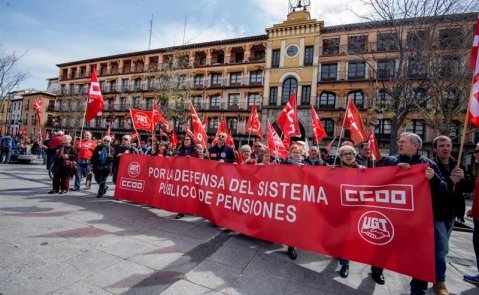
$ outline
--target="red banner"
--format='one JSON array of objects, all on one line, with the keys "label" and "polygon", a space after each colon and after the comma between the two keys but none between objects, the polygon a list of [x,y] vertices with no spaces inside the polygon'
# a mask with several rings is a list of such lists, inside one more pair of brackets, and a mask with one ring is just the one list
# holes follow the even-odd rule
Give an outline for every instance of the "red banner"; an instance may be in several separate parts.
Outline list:
[{"label": "red banner", "polygon": [[[424,175],[425,165],[415,165],[407,172],[398,167],[369,168],[362,172],[358,169],[338,168],[332,170],[326,167],[269,165],[265,166],[221,164],[214,161],[192,158],[166,158],[137,155],[123,155],[121,159],[115,194],[115,198],[129,200],[174,212],[194,214],[210,220],[218,225],[250,236],[315,252],[378,266],[429,281],[435,280],[433,222],[429,184]],[[284,174],[284,169],[292,170]]]}]

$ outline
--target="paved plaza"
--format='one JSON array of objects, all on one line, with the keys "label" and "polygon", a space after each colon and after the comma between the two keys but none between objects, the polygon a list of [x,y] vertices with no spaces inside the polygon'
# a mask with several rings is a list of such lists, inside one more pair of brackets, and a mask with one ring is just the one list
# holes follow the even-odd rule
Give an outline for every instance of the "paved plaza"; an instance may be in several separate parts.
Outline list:
[{"label": "paved plaza", "polygon": [[[338,262],[330,257],[300,250],[296,261],[290,260],[286,253],[286,247],[255,239],[221,228],[214,227],[205,219],[189,216],[176,221],[173,213],[123,201],[116,201],[111,198],[114,185],[110,183],[109,198],[96,199],[97,186],[93,185],[91,191],[70,192],[64,195],[49,195],[50,181],[44,166],[37,164],[29,165],[9,164],[0,166],[0,294],[171,294],[353,294],[409,294],[409,277],[385,270],[386,285],[376,285],[370,276],[369,266],[352,262],[349,277],[345,280],[338,275]],[[451,294],[479,295],[479,288],[462,280],[463,274],[476,272],[470,233],[453,231],[448,259],[447,285]],[[431,287],[426,294],[435,294]]]}]

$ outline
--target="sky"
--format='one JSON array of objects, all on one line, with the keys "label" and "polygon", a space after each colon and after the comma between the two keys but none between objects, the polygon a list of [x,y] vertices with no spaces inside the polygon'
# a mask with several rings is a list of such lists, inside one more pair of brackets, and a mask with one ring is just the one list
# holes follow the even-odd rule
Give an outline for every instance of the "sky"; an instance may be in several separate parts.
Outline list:
[{"label": "sky", "polygon": [[[13,53],[23,55],[18,67],[31,73],[29,78],[20,84],[16,90],[30,88],[41,90],[47,90],[47,79],[59,76],[58,64],[92,58],[145,50],[148,49],[151,19],[153,18],[150,49],[179,45],[265,34],[265,29],[286,20],[288,9],[288,0],[178,0],[174,1],[158,0],[0,0],[0,56]],[[356,0],[311,0],[311,18],[324,21],[325,26],[329,26],[359,22],[359,15],[364,15],[367,9]]]}]

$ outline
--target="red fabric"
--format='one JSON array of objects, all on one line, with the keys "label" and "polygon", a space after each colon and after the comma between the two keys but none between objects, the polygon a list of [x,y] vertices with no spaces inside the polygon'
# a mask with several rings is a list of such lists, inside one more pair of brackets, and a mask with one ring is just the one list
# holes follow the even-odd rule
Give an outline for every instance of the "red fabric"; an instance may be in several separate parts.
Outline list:
[{"label": "red fabric", "polygon": [[266,134],[269,153],[275,157],[285,159],[288,157],[288,153],[284,144],[274,129],[268,119],[267,121],[267,134]]},{"label": "red fabric", "polygon": [[192,120],[194,136],[195,142],[201,144],[205,149],[207,146],[207,142],[208,138],[204,127],[201,121],[198,116],[194,107],[193,104],[190,103],[191,118]]},{"label": "red fabric", "polygon": [[370,149],[369,156],[373,161],[377,161],[381,160],[382,156],[379,150],[377,142],[375,138],[374,131],[374,129],[371,125],[370,132],[369,141],[368,141]]},{"label": "red fabric", "polygon": [[327,135],[322,125],[318,115],[315,109],[314,108],[313,104],[311,104],[312,121],[313,131],[313,140],[317,143],[318,143]]},{"label": "red fabric", "polygon": [[179,140],[175,131],[174,129],[171,134],[170,142],[172,149],[176,149],[177,145],[178,147],[179,141]]},{"label": "red fabric", "polygon": [[53,150],[58,148],[62,143],[63,135],[55,135],[51,140],[49,144],[49,148]]},{"label": "red fabric", "polygon": [[291,137],[301,137],[301,132],[299,128],[299,124],[297,108],[296,101],[296,93],[294,90],[287,104],[286,104],[277,120],[277,123],[280,127],[283,133],[283,142],[285,142],[285,145],[289,145]]},{"label": "red fabric", "polygon": [[334,142],[336,139],[336,137],[334,137],[326,147],[326,149],[328,152],[329,153],[330,153]]},{"label": "red fabric", "polygon": [[155,126],[153,122],[153,115],[151,111],[146,111],[134,109],[130,109],[130,113],[132,121],[133,127],[137,130],[143,130],[151,132],[153,132]]},{"label": "red fabric", "polygon": [[83,139],[80,141],[79,139],[75,144],[75,148],[78,149],[77,157],[80,159],[90,160],[93,154],[94,149],[97,145],[97,141],[95,140],[89,140]]},{"label": "red fabric", "polygon": [[226,120],[223,118],[222,118],[218,127],[217,131],[213,140],[211,144],[212,146],[217,144],[219,135],[222,133],[229,134],[228,131]]},{"label": "red fabric", "polygon": [[37,125],[40,126],[41,124],[41,107],[43,103],[40,99],[36,100],[35,100],[32,105],[34,110],[35,110],[37,118]]},{"label": "red fabric", "polygon": [[87,95],[88,99],[87,110],[86,109],[85,121],[88,122],[95,117],[100,116],[105,104],[102,96],[100,87],[96,73],[95,68],[93,68],[89,91]]},{"label": "red fabric", "polygon": [[226,145],[234,149],[236,149],[234,142],[233,137],[231,130],[229,130],[228,133],[228,137],[226,138],[225,145]]},{"label": "red fabric", "polygon": [[407,172],[398,167],[369,168],[362,172],[358,169],[331,169],[326,167],[269,165],[269,166],[221,164],[214,161],[186,157],[174,158],[149,157],[140,155],[125,155],[120,164],[114,198],[128,200],[171,211],[198,215],[210,220],[215,224],[253,237],[354,261],[385,268],[428,281],[435,281],[433,218],[429,184],[424,176],[425,164],[412,166]]},{"label": "red fabric", "polygon": [[344,121],[344,128],[349,129],[351,134],[351,138],[355,144],[367,141],[368,139],[365,131],[364,126],[361,120],[360,114],[351,98],[349,98],[345,116]]},{"label": "red fabric", "polygon": [[263,133],[261,128],[261,124],[259,118],[256,107],[256,105],[253,105],[251,112],[246,125],[246,131],[249,133],[256,135],[261,138],[263,137]]},{"label": "red fabric", "polygon": [[170,132],[171,128],[168,122],[161,111],[161,110],[157,102],[153,102],[153,108],[152,113],[154,125],[159,124],[165,126],[166,131]]},{"label": "red fabric", "polygon": [[476,67],[476,71],[474,74],[472,81],[472,85],[471,96],[469,100],[469,112],[468,117],[470,122],[471,122],[478,127],[479,127],[479,61]]}]

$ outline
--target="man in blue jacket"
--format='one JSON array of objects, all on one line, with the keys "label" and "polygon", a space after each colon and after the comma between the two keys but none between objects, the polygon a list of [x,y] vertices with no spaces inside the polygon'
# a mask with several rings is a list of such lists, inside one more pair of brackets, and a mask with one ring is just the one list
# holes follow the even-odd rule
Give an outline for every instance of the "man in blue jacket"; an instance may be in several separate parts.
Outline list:
[{"label": "man in blue jacket", "polygon": [[10,161],[11,155],[16,146],[14,139],[11,136],[7,135],[1,138],[1,149],[0,162],[7,163]]},{"label": "man in blue jacket", "polygon": [[[398,155],[391,156],[384,159],[382,165],[385,166],[399,166],[406,170],[410,169],[411,165],[427,163],[429,167],[425,168],[425,177],[430,181],[431,195],[432,200],[441,199],[446,197],[445,195],[448,190],[448,186],[441,172],[435,162],[427,158],[420,155],[419,152],[422,146],[422,139],[415,133],[406,132],[401,134],[397,144],[398,144]],[[413,278],[410,283],[412,295],[424,295],[427,288],[428,282]],[[437,294],[448,294],[447,289],[439,288],[442,286],[435,283],[434,287]],[[439,238],[438,233],[435,226],[435,240]],[[437,252],[437,247],[435,247],[436,255],[436,261],[439,255],[437,254],[446,256]],[[433,205],[433,214],[436,215],[435,209]],[[438,270],[436,268],[436,278],[438,274]],[[412,256],[411,259],[415,259]]]}]

